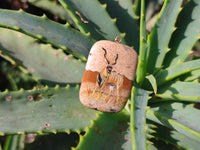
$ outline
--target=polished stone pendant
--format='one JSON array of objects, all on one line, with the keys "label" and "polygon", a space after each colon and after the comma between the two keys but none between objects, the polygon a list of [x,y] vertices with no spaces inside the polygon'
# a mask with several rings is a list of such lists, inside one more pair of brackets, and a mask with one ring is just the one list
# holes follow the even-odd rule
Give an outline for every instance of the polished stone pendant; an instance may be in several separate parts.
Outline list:
[{"label": "polished stone pendant", "polygon": [[130,47],[119,43],[105,40],[103,40],[95,43],[92,47],[89,54],[88,59],[83,77],[79,94],[80,100],[82,104],[90,108],[101,111],[106,112],[118,112],[123,109],[129,97],[136,70],[138,57],[136,52]]}]

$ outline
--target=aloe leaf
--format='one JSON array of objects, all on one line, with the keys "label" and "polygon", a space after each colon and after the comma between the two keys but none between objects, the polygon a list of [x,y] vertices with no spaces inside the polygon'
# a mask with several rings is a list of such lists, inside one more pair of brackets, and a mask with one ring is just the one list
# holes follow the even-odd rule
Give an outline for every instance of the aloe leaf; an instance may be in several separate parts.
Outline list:
[{"label": "aloe leaf", "polygon": [[136,16],[140,16],[141,2],[141,0],[135,0],[134,3],[134,11],[136,15]]},{"label": "aloe leaf", "polygon": [[165,67],[168,67],[184,61],[188,55],[192,47],[198,38],[199,36],[200,30],[199,26],[200,22],[200,1],[198,0],[190,0],[187,5],[184,7],[179,16],[179,18],[176,24],[176,31],[173,33],[169,46],[171,49],[166,56],[164,63],[163,63]]},{"label": "aloe leaf", "polygon": [[49,12],[50,12],[63,20],[65,20],[70,23],[70,24],[75,25],[75,24],[69,14],[64,10],[62,6],[58,5],[55,1],[47,0],[27,0],[28,2],[29,3],[35,6],[43,9]]},{"label": "aloe leaf", "polygon": [[143,81],[146,75],[147,60],[146,56],[147,58],[147,35],[146,31],[145,14],[145,3],[143,0],[141,3],[141,9],[140,26],[140,49],[138,65],[137,70],[137,75],[136,79],[138,84],[141,84]]},{"label": "aloe leaf", "polygon": [[162,125],[169,127],[171,129],[175,130],[180,133],[183,134],[191,139],[197,141],[195,142],[200,142],[200,125],[199,110],[195,108],[190,105],[185,104],[181,103],[160,103],[159,105],[151,106],[151,108],[147,110],[147,118]]},{"label": "aloe leaf", "polygon": [[161,85],[179,76],[192,71],[198,69],[200,69],[200,58],[199,60],[197,59],[198,60],[187,61],[189,62],[180,63],[176,65],[165,69],[161,71],[157,74],[156,73],[156,78],[158,85]]},{"label": "aloe leaf", "polygon": [[155,77],[153,75],[149,75],[145,77],[150,81],[148,82],[150,82],[155,94],[157,93],[157,83]]},{"label": "aloe leaf", "polygon": [[7,137],[6,142],[4,148],[4,150],[16,150],[17,149],[17,145],[18,135],[11,135]]},{"label": "aloe leaf", "polygon": [[77,146],[76,150],[119,150],[123,149],[124,150],[128,150],[132,149],[131,146],[131,136],[129,133],[129,123],[128,125],[129,120],[129,116],[126,111],[121,111],[121,112],[113,114],[105,113],[101,113],[97,118],[97,119],[92,122],[92,126],[86,130],[86,135],[82,136],[81,136],[79,145]]},{"label": "aloe leaf", "polygon": [[197,79],[200,80],[200,69],[195,69],[197,70],[194,70],[184,75],[183,76],[184,79],[182,80],[188,82],[190,81],[193,81]]},{"label": "aloe leaf", "polygon": [[146,20],[149,21],[152,17],[154,15],[156,14],[154,14],[157,9],[158,11],[161,5],[162,3],[163,5],[164,0],[150,0],[152,1],[147,1],[146,4]]},{"label": "aloe leaf", "polygon": [[6,29],[0,28],[0,34],[1,32],[0,41],[0,50],[5,54],[14,59],[14,61],[26,68],[29,72],[36,76],[38,80],[49,81],[59,83],[80,83],[84,71],[84,67],[86,65],[82,62],[74,58],[70,55],[66,55],[63,51],[59,50],[56,50],[51,47],[51,45],[39,44],[32,38],[28,36],[15,31],[10,30]]},{"label": "aloe leaf", "polygon": [[31,90],[22,90],[14,92],[10,92],[6,91],[0,93],[0,134],[2,135],[5,133],[24,133],[30,132],[35,133],[50,132],[54,132],[54,133],[62,131],[67,132],[71,130],[80,130],[85,128],[85,126],[90,126],[90,119],[94,119],[96,116],[95,111],[87,108],[82,105],[79,100],[78,96],[79,88],[69,88],[71,87],[62,88],[58,87],[52,88],[44,87],[46,88],[35,88]]},{"label": "aloe leaf", "polygon": [[23,33],[38,39],[47,43],[49,43],[59,48],[61,48],[74,55],[83,60],[87,60],[81,56],[87,57],[89,50],[93,44],[94,42],[91,38],[71,28],[66,25],[62,25],[58,23],[52,21],[48,19],[44,15],[43,17],[39,17],[26,13],[22,11],[14,11],[10,10],[0,9],[0,27],[7,28],[14,30],[16,30]]},{"label": "aloe leaf", "polygon": [[[106,11],[105,7],[101,5],[98,1],[98,0],[59,0],[59,1],[63,6],[70,14],[72,18],[79,28],[81,32],[86,33],[90,32],[90,36],[96,40],[100,40],[105,39],[113,41],[116,37],[121,35],[122,36],[118,29],[117,30],[114,19],[112,22],[110,17]],[[123,40],[121,41],[125,43],[125,41]]]},{"label": "aloe leaf", "polygon": [[106,8],[109,14],[112,18],[116,18],[116,24],[121,33],[126,33],[125,38],[127,45],[132,46],[134,46],[134,48],[138,53],[139,51],[139,31],[137,23],[137,20],[135,14],[134,15],[133,5],[131,1],[132,0],[112,0],[106,1],[108,0],[100,0],[100,2],[106,4],[107,6]]},{"label": "aloe leaf", "polygon": [[174,25],[178,14],[180,9],[179,9],[182,2],[182,0],[165,0],[164,4],[160,13],[158,17],[158,19],[150,35],[149,34],[148,43],[149,47],[147,57],[147,72],[149,73],[153,73],[155,70],[155,68],[159,68],[161,67],[165,56],[168,51],[169,51],[168,44],[170,40],[172,34],[174,30]]},{"label": "aloe leaf", "polygon": [[198,102],[200,102],[200,85],[199,83],[189,82],[177,82],[175,83],[169,84],[159,89],[156,95],[155,96],[159,98],[175,100],[180,101]]},{"label": "aloe leaf", "polygon": [[26,135],[10,135],[8,136],[7,136],[4,148],[4,150],[23,150],[24,148],[24,146],[25,142],[24,144],[25,136]]},{"label": "aloe leaf", "polygon": [[147,150],[159,150],[159,149],[155,147],[155,146],[152,142],[147,145]]},{"label": "aloe leaf", "polygon": [[173,145],[174,145],[180,149],[192,149],[194,150],[199,148],[200,142],[200,141],[198,141],[194,140],[187,136],[178,132],[165,127],[160,125],[157,125],[157,128],[153,129],[155,130],[155,133],[151,134],[158,140],[158,139],[164,141],[165,143],[169,143]]},{"label": "aloe leaf", "polygon": [[132,141],[132,145],[133,149],[137,150],[138,149],[146,149],[146,109],[148,97],[149,95],[149,91],[144,90],[140,88],[133,87],[132,97],[131,99],[132,103],[131,108],[131,125]]}]

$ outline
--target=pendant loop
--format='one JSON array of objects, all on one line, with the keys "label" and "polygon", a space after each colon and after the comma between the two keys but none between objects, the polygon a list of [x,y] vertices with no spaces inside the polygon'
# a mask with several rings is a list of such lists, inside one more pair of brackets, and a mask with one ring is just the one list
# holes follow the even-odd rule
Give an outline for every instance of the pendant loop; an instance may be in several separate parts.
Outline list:
[{"label": "pendant loop", "polygon": [[116,41],[114,42],[121,43],[122,39],[122,37],[120,36],[115,36],[117,37],[113,40]]}]

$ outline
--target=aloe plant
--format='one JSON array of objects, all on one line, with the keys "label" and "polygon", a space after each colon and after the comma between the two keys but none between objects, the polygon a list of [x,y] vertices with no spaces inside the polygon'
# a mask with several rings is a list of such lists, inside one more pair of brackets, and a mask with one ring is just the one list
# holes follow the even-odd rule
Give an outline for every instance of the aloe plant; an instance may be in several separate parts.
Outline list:
[{"label": "aloe plant", "polygon": [[[36,141],[46,135],[48,142],[53,145],[50,149],[63,149],[68,146],[75,150],[111,149],[115,150],[176,149],[198,149],[200,144],[200,124],[198,104],[200,100],[200,57],[189,57],[194,44],[198,45],[198,40],[200,32],[200,0],[191,0],[187,2],[180,0],[165,0],[163,6],[161,0],[148,2],[136,0],[134,3],[130,0],[59,0],[59,4],[46,0],[41,1],[35,0],[28,0],[29,3],[45,10],[68,22],[64,25],[51,20],[45,15],[40,17],[27,13],[22,10],[17,11],[5,9],[0,9],[0,56],[5,59],[1,66],[1,70],[5,75],[8,90],[0,91],[0,136],[7,136],[6,142],[0,146],[5,150],[10,149],[37,149],[33,143],[24,145],[24,139],[30,134],[37,136]],[[96,41],[104,39],[113,41],[116,36],[121,36],[123,44],[134,47],[139,56],[136,78],[132,89],[130,99],[125,108],[121,112],[112,114],[100,112],[84,107],[79,101],[79,88],[88,54],[91,47]],[[147,32],[146,28],[153,17],[153,10],[162,6],[157,15],[152,30]],[[51,133],[57,134],[59,139],[55,144]],[[43,150],[48,147],[43,142]],[[58,144],[64,140],[65,145]],[[70,139],[64,137],[77,137]],[[12,70],[13,66],[17,69]],[[195,47],[199,51],[198,46]]]}]

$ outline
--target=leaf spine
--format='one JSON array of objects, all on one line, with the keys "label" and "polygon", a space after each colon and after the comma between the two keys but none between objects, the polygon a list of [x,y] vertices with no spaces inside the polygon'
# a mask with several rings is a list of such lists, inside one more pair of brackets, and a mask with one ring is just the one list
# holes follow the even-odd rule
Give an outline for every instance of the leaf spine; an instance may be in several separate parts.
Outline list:
[{"label": "leaf spine", "polygon": [[47,19],[49,18],[45,15],[47,14],[43,14],[41,18]]},{"label": "leaf spine", "polygon": [[105,10],[107,8],[107,4],[105,3],[106,4],[102,4],[102,6]]},{"label": "leaf spine", "polygon": [[67,21],[66,24],[63,26],[70,27],[70,25]]}]

